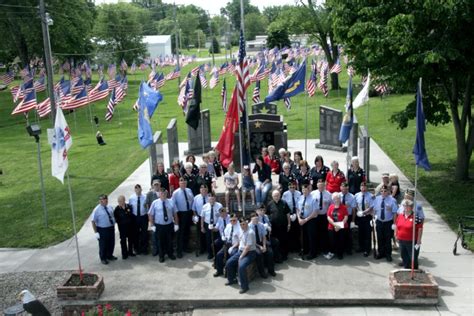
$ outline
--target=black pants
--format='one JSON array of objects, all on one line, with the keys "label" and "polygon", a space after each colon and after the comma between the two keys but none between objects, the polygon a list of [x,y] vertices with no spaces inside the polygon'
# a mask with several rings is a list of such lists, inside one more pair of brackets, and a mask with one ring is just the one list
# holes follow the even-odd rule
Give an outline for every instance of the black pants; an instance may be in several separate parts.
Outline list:
[{"label": "black pants", "polygon": [[272,234],[271,237],[268,235],[267,236],[267,241],[269,237],[270,239],[270,246],[272,249],[274,260],[274,262],[279,263],[281,263],[283,260],[282,254],[280,252],[280,244],[278,239],[276,239]]},{"label": "black pants", "polygon": [[158,253],[160,258],[164,258],[165,252],[169,257],[173,256],[173,245],[174,227],[174,223],[169,223],[171,224],[163,225],[155,224],[156,230],[155,235],[158,237],[154,239],[159,245],[158,249]]},{"label": "black pants", "polygon": [[209,229],[209,224],[208,224],[204,222],[205,233],[206,239],[206,247],[208,255],[209,258],[213,258],[215,254],[213,248],[214,250],[214,246],[213,243],[217,235],[219,234]]},{"label": "black pants", "polygon": [[99,243],[99,252],[100,260],[105,260],[110,259],[113,255],[113,253],[115,245],[115,235],[114,226],[113,226],[105,228],[97,227],[97,232],[98,232],[100,236]]},{"label": "black pants", "polygon": [[179,229],[177,233],[177,251],[178,255],[181,255],[183,251],[188,251],[189,249],[190,229],[191,231],[192,218],[193,214],[192,211],[187,211],[183,212],[178,212],[179,225]]},{"label": "black pants", "polygon": [[230,243],[226,243],[224,247],[223,245],[220,250],[217,252],[215,262],[215,267],[217,271],[217,273],[222,274],[224,273],[224,268],[226,264],[227,259],[231,257],[234,253],[238,251],[237,246],[237,248],[233,248],[231,254],[228,253],[228,249],[233,245]]},{"label": "black pants", "polygon": [[353,233],[350,227],[352,220],[352,214],[350,215],[348,215],[348,219],[347,223],[348,225],[348,229],[346,229],[346,236],[344,244],[344,246],[346,253],[350,254],[352,253],[353,241],[352,235]]},{"label": "black pants", "polygon": [[[412,241],[407,241],[399,240],[399,243],[400,251],[403,263],[405,269],[411,269],[412,251]],[[417,251],[415,248],[414,257],[414,269],[418,269],[418,264],[419,248]]]},{"label": "black pants", "polygon": [[132,233],[134,228],[133,227],[132,223],[125,223],[127,224],[122,224],[118,225],[120,238],[121,251],[122,255],[123,258],[127,258],[129,254],[133,254],[133,245],[132,238],[133,234]]},{"label": "black pants", "polygon": [[290,231],[288,236],[289,240],[289,251],[294,252],[300,252],[302,247],[301,242],[301,228],[297,220],[296,220],[292,222],[291,221],[291,226]]},{"label": "black pants", "polygon": [[315,256],[317,255],[316,248],[316,222],[315,217],[307,222],[302,226],[303,231],[303,235],[304,245],[308,248],[304,249],[304,253],[308,253],[311,256]]},{"label": "black pants", "polygon": [[316,229],[315,227],[316,233],[316,252],[317,254],[322,253],[327,253],[329,250],[328,224],[327,215],[325,214],[318,214],[318,215],[315,220],[316,222]]},{"label": "black pants", "polygon": [[195,249],[197,254],[199,253],[203,254],[206,250],[206,237],[205,233],[202,233],[201,228],[201,218],[202,217],[198,216],[198,220],[196,224],[195,223],[196,231],[196,246],[197,248]]},{"label": "black pants", "polygon": [[393,233],[391,227],[393,223],[393,220],[388,221],[384,222],[377,220],[376,223],[377,239],[379,256],[382,256],[391,257],[392,249],[392,244],[391,240]]},{"label": "black pants", "polygon": [[148,251],[149,246],[148,237],[148,215],[144,215],[140,216],[134,216],[135,222],[135,228],[133,240],[134,240],[134,244],[135,252],[138,253],[147,253]]},{"label": "black pants", "polygon": [[267,244],[265,253],[262,253],[259,247],[257,247],[256,254],[256,258],[257,268],[260,275],[265,275],[265,271],[264,268],[267,267],[269,273],[275,272],[274,267],[274,261],[272,247],[268,244]]},{"label": "black pants", "polygon": [[343,256],[344,248],[344,244],[346,236],[346,230],[349,230],[347,229],[341,229],[337,232],[334,230],[328,230],[329,235],[330,247],[330,251],[338,256],[338,258],[342,258]]},{"label": "black pants", "polygon": [[371,238],[372,228],[370,224],[372,217],[370,216],[365,216],[361,217],[356,217],[356,222],[358,226],[359,234],[358,242],[360,251],[370,253],[371,251]]},{"label": "black pants", "polygon": [[279,251],[283,261],[287,258],[289,250],[289,243],[287,225],[277,225],[274,223],[272,223],[272,234],[274,238],[278,239],[279,243]]}]

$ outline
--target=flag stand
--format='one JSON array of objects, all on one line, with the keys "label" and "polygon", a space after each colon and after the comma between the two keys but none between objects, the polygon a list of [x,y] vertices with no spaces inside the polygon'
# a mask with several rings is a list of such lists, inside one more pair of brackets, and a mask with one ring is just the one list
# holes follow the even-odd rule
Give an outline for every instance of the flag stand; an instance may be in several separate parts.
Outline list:
[{"label": "flag stand", "polygon": [[79,246],[77,234],[76,223],[74,209],[72,194],[71,186],[70,182],[69,173],[67,169],[66,172],[68,187],[70,203],[71,212],[72,216],[73,228],[75,240],[77,257],[78,261],[80,280],[82,285],[83,279],[83,271],[82,269],[80,255]]}]

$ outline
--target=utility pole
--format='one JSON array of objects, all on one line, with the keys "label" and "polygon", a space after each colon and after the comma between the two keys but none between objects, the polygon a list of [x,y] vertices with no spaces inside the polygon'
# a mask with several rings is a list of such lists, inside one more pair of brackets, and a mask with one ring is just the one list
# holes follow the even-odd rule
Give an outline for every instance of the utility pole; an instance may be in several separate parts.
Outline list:
[{"label": "utility pole", "polygon": [[55,100],[53,80],[52,60],[51,47],[49,33],[49,23],[53,24],[52,23],[52,19],[50,19],[49,14],[45,10],[45,5],[44,0],[40,0],[40,6],[39,6],[43,37],[44,53],[44,58],[46,69],[48,84],[48,89],[50,101],[51,111],[51,119],[54,126],[54,122],[56,113]]},{"label": "utility pole", "polygon": [[[175,46],[177,58],[177,66],[180,70],[180,62],[179,47],[178,30],[177,26],[176,9],[176,5],[174,2],[174,16],[175,40]],[[178,81],[178,89],[181,82],[181,76],[179,76]]]}]

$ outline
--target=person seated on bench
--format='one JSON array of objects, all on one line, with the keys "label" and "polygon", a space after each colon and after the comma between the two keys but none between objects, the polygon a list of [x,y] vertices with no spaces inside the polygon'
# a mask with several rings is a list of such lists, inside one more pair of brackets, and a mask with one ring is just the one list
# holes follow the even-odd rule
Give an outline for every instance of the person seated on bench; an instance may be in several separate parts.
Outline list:
[{"label": "person seated on bench", "polygon": [[215,267],[217,272],[212,276],[217,277],[224,274],[224,267],[228,258],[235,254],[238,250],[239,246],[241,230],[236,214],[232,214],[230,218],[230,223],[225,227],[222,239],[224,243],[224,247],[216,254],[216,263]]}]

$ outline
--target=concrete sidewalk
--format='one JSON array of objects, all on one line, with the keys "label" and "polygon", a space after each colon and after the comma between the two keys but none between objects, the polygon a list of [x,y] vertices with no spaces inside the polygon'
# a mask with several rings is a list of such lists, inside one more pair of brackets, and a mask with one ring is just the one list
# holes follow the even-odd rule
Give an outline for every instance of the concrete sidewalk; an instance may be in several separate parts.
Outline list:
[{"label": "concrete sidewalk", "polygon": [[[322,301],[343,298],[380,305],[391,300],[388,282],[388,273],[396,267],[399,255],[395,254],[393,263],[363,257],[359,254],[346,257],[342,261],[319,258],[312,262],[302,261],[296,257],[277,267],[277,277],[264,280],[258,278],[250,284],[251,290],[246,295],[238,295],[238,289],[224,286],[224,279],[212,277],[213,270],[210,262],[201,257],[188,254],[182,259],[159,264],[156,257],[140,256],[124,261],[120,259],[106,266],[101,265],[98,258],[98,247],[88,218],[78,233],[83,268],[89,272],[98,272],[104,276],[106,288],[101,301],[138,300],[214,300],[240,300],[244,302],[253,299],[286,300],[316,299]],[[474,315],[474,265],[472,253],[461,249],[456,257],[452,255],[452,247],[456,236],[420,193],[426,216],[420,262],[420,267],[432,273],[440,286],[441,297],[439,306],[423,310],[444,314]],[[0,249],[0,273],[30,271],[77,270],[77,260],[74,242],[72,238],[57,245],[44,249]],[[376,143],[371,141],[371,181],[377,182],[383,172],[398,173],[402,189],[412,185]],[[149,164],[147,160],[109,195],[110,204],[115,205],[118,195],[130,196],[136,183],[141,183],[146,192],[150,182]],[[313,148],[316,140],[308,140],[309,158],[311,162],[318,153],[323,156],[327,165],[333,160],[339,160],[341,170],[346,170],[345,153]],[[325,313],[376,314],[377,308],[357,308],[331,312],[332,308],[319,311]],[[312,314],[313,309],[272,309],[269,313],[286,315],[293,314]],[[304,149],[304,140],[291,140],[288,147],[291,152]],[[397,314],[406,313],[407,308],[390,308],[379,313],[389,312]],[[120,253],[117,233],[115,255]],[[180,152],[187,148],[187,144],[180,142]],[[196,311],[196,314],[214,312],[222,311]],[[166,161],[168,147],[164,145]],[[419,309],[414,307],[413,312],[418,313]]]}]

